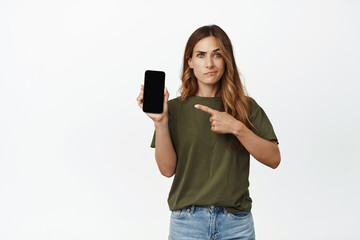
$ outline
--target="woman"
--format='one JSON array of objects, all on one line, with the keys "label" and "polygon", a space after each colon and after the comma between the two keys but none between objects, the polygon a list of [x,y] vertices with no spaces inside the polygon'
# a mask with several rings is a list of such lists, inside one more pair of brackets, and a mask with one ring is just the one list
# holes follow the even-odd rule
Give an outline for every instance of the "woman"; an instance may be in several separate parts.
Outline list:
[{"label": "woman", "polygon": [[[156,141],[155,156],[160,172],[167,177],[175,175],[168,198],[168,202],[171,213],[169,239],[255,239],[255,234],[251,208],[252,199],[249,194],[249,153],[258,161],[274,169],[280,164],[280,152],[278,146],[278,141],[272,126],[266,114],[253,98],[247,96],[241,82],[235,61],[231,42],[226,33],[219,27],[214,25],[200,27],[190,37],[186,45],[183,62],[181,96],[169,101],[169,93],[165,87],[164,92],[164,111],[160,114],[145,113],[154,121],[155,129],[151,146],[155,147]],[[142,109],[143,86],[137,99],[139,105]]]}]

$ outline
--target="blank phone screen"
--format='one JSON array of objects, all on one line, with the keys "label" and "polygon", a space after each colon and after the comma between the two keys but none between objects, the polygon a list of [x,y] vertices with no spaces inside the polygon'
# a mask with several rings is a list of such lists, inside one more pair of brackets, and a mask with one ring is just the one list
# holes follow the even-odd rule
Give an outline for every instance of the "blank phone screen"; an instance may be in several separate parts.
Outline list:
[{"label": "blank phone screen", "polygon": [[149,113],[162,113],[163,111],[164,98],[165,78],[165,72],[161,71],[150,70],[146,70],[145,73],[144,87],[143,106],[143,111]]}]

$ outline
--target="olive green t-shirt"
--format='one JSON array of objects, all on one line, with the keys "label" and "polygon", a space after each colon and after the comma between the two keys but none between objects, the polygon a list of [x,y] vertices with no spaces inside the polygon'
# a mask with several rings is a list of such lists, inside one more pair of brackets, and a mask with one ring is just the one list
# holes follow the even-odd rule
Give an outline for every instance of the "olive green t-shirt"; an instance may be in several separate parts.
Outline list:
[{"label": "olive green t-shirt", "polygon": [[[222,206],[228,211],[232,213],[237,212],[251,211],[252,200],[249,194],[249,164],[250,156],[247,150],[244,151],[233,149],[226,140],[226,134],[216,133],[211,130],[210,114],[194,107],[195,104],[201,104],[216,110],[221,111],[221,106],[222,102],[221,97],[208,97],[192,96],[182,102],[176,98],[168,101],[168,122],[170,135],[177,158],[176,168],[174,177],[168,197],[168,204],[171,211],[183,208],[189,205],[207,205]],[[255,134],[267,140],[275,140],[279,143],[274,131],[272,125],[263,109],[253,99],[250,109],[250,121],[258,130]],[[155,130],[150,147],[155,148]]]}]

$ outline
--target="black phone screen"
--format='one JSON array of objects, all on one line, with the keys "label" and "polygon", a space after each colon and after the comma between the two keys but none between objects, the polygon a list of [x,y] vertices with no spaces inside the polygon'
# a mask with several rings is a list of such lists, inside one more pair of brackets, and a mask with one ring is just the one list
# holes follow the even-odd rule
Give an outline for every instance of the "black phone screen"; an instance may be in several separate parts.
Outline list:
[{"label": "black phone screen", "polygon": [[143,111],[149,113],[162,113],[163,111],[164,98],[165,78],[165,72],[161,71],[150,70],[146,70],[145,73],[144,86],[143,107]]}]

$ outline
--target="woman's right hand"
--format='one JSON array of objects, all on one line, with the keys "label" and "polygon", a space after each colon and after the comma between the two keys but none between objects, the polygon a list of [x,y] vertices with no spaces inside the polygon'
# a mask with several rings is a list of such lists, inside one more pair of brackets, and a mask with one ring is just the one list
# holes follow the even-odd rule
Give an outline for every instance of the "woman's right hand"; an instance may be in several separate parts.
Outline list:
[{"label": "woman's right hand", "polygon": [[[164,93],[164,99],[163,112],[161,113],[146,113],[154,122],[156,124],[167,124],[168,122],[168,106],[169,92],[168,92],[166,87],[165,86]],[[144,87],[145,86],[141,85],[141,89],[140,93],[136,99],[140,108],[143,109],[143,103]]]}]

